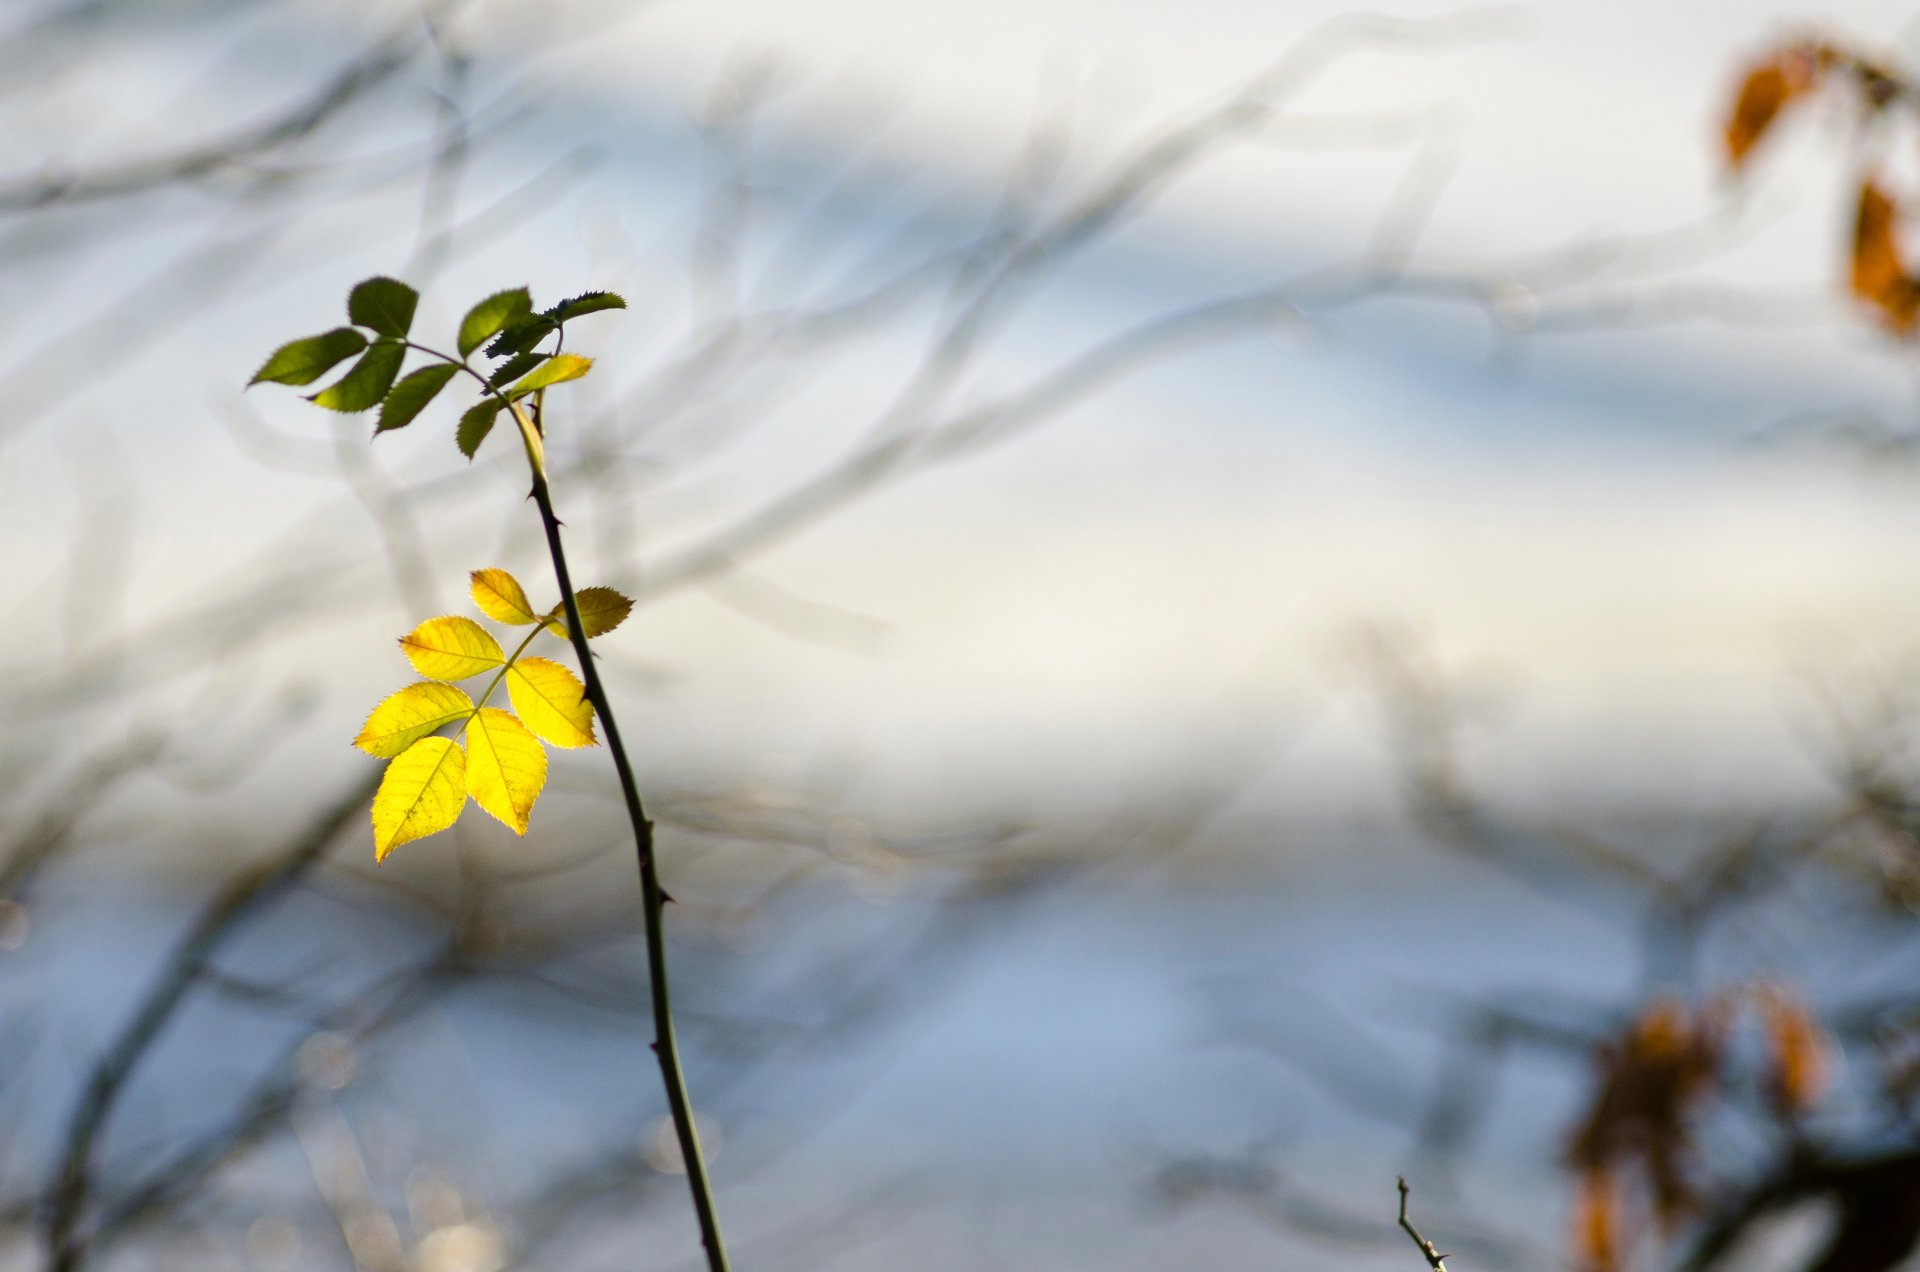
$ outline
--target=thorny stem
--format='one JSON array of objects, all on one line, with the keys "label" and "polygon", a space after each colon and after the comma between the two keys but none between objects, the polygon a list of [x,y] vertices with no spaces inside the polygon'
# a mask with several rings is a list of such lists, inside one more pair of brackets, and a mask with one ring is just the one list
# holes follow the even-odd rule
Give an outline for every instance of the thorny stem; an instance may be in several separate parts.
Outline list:
[{"label": "thorny stem", "polygon": [[664,909],[669,898],[659,879],[651,821],[648,817],[581,619],[547,479],[538,409],[545,392],[536,392],[533,416],[464,360],[410,341],[406,345],[466,370],[511,415],[520,432],[532,477],[531,495],[538,508],[587,697],[604,728],[606,744],[614,761],[634,837],[641,892],[656,1054],[701,1233],[709,1272],[730,1272],[691,1106],[683,1075],[672,1014],[664,934]]},{"label": "thorny stem", "polygon": [[[660,881],[654,847],[654,825],[646,816],[638,786],[584,628],[562,544],[560,521],[555,513],[543,465],[533,465],[532,496],[538,507],[587,696],[603,726],[606,744],[614,760],[634,837],[641,891],[655,1037],[652,1046],[659,1064],[705,1250],[709,1272],[728,1272],[728,1265],[690,1100],[682,1073],[671,1007],[664,935],[664,909],[669,898]],[[525,435],[538,435],[517,404],[508,404]]]},{"label": "thorny stem", "polygon": [[1448,1256],[1439,1253],[1433,1243],[1422,1236],[1408,1218],[1407,1207],[1410,1189],[1404,1177],[1398,1177],[1399,1207],[1398,1224],[1409,1236],[1420,1250],[1433,1272],[1447,1272],[1444,1261]]}]

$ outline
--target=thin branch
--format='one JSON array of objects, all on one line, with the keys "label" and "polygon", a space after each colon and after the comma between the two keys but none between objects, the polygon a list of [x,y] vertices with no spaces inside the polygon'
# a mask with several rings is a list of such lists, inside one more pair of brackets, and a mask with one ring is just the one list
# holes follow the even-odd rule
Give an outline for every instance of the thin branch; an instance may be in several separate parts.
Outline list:
[{"label": "thin branch", "polygon": [[1410,1190],[1404,1177],[1398,1177],[1397,1182],[1399,1197],[1398,1224],[1405,1231],[1425,1258],[1433,1272],[1446,1272],[1444,1261],[1447,1256],[1440,1254],[1432,1242],[1423,1237],[1408,1217],[1407,1209]]}]

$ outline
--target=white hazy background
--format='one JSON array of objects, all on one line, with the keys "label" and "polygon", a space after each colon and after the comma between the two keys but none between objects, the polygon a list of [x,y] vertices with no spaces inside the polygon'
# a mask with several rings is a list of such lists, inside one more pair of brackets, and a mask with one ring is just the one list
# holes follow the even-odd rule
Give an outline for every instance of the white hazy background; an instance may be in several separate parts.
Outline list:
[{"label": "white hazy background", "polygon": [[[1898,663],[1913,644],[1914,492],[1815,447],[1751,444],[1767,428],[1807,410],[1904,408],[1904,364],[1836,298],[1848,182],[1837,120],[1797,121],[1763,156],[1739,230],[1693,274],[1799,290],[1786,319],[1629,325],[1503,344],[1482,311],[1424,300],[1367,304],[1309,334],[1254,337],[1155,368],[995,453],[909,480],[752,563],[755,576],[856,617],[854,649],[792,641],[697,590],[653,607],[622,638],[660,673],[636,731],[653,764],[791,770],[828,751],[858,754],[873,799],[967,793],[969,806],[1100,799],[1133,783],[1183,723],[1235,700],[1259,701],[1286,734],[1286,756],[1263,795],[1302,814],[1373,817],[1393,806],[1375,719],[1346,653],[1357,622],[1403,623],[1455,666],[1491,675],[1498,712],[1476,756],[1488,777],[1558,801],[1703,805],[1815,788],[1807,684]],[[595,146],[600,161],[539,216],[456,265],[426,299],[421,329],[447,325],[470,294],[529,279],[542,296],[613,285],[635,302],[590,335],[609,372],[664,345],[685,317],[685,261],[700,180],[694,109],[743,58],[771,60],[784,85],[759,136],[777,226],[782,191],[856,161],[983,207],[1037,118],[1072,109],[1080,172],[1252,76],[1339,4],[476,4],[458,20],[486,76],[516,81],[531,112],[480,145],[461,185],[463,207],[484,206],[574,145]],[[1314,81],[1296,103],[1305,123],[1212,159],[1053,289],[969,392],[1015,382],[1130,314],[1354,255],[1419,147],[1454,166],[1420,240],[1420,259],[1488,267],[1599,234],[1678,227],[1720,201],[1716,128],[1740,61],[1806,15],[1786,5],[1516,5],[1460,46],[1354,55]],[[309,523],[347,553],[374,549],[342,492],[252,464],[216,420],[254,364],[278,338],[327,324],[351,281],[405,259],[418,201],[411,191],[313,218],[263,252],[237,293],[99,382],[68,379],[0,447],[0,545],[37,604],[51,603],[102,497],[133,519],[112,563],[127,585],[116,614],[11,623],[4,647],[20,668],[80,650],[109,623],[136,630]],[[50,77],[35,107],[48,129],[4,139],[7,168],[29,171],[60,136],[75,163],[141,150],[154,108],[213,127],[264,110],[326,49],[344,53],[393,15],[390,5],[236,6],[218,42],[131,41],[119,60]],[[721,510],[821,467],[901,376],[915,344],[831,364],[749,447],[633,495],[646,545],[682,543]],[[403,669],[385,641],[416,618],[398,607],[329,624],[294,659],[324,704],[271,765],[265,789],[353,759],[334,745]],[[109,290],[140,280],[189,232],[163,217],[75,278],[13,271],[15,376],[58,351]],[[513,525],[428,527],[431,554],[448,581],[501,555],[538,577],[534,522],[523,508]],[[401,483],[442,478],[464,467],[435,417],[375,448]],[[1329,149],[1312,122],[1354,111],[1413,117],[1412,142]],[[1898,5],[1824,5],[1821,20],[1869,41],[1906,35]],[[281,392],[249,398],[275,430],[330,443],[335,423]],[[886,224],[885,187],[845,214]],[[514,508],[510,469],[486,473]]]}]

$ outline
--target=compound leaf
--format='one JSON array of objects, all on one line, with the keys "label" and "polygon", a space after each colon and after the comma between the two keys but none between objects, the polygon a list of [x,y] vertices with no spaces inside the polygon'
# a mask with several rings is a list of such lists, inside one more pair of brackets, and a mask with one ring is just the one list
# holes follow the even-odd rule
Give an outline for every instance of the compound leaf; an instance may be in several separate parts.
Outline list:
[{"label": "compound leaf", "polygon": [[464,412],[459,422],[456,439],[460,450],[470,461],[491,430],[501,405],[497,399],[487,398]]},{"label": "compound leaf", "polygon": [[464,806],[467,792],[466,756],[457,742],[443,737],[425,737],[415,742],[390,763],[375,796],[371,812],[377,862],[382,860],[398,845],[439,832],[453,825]]},{"label": "compound leaf", "polygon": [[466,790],[482,808],[520,835],[526,832],[533,806],[545,783],[548,757],[539,740],[512,713],[496,708],[481,708],[467,728]]},{"label": "compound leaf", "polygon": [[367,410],[379,404],[391,388],[405,357],[405,347],[396,341],[383,340],[374,342],[340,381],[309,398],[317,405],[344,413],[355,413]]},{"label": "compound leaf", "polygon": [[392,388],[382,406],[375,433],[401,428],[410,423],[448,383],[460,368],[452,364],[436,364],[418,369],[398,381]]},{"label": "compound leaf", "polygon": [[373,710],[353,744],[371,755],[383,758],[397,757],[414,743],[447,725],[458,722],[472,713],[474,704],[465,692],[451,685],[426,680],[409,686],[388,696]]},{"label": "compound leaf", "polygon": [[313,336],[292,341],[275,350],[249,381],[249,385],[268,382],[297,386],[309,384],[341,362],[366,348],[368,342],[362,333],[350,327],[341,327]]},{"label": "compound leaf", "polygon": [[477,607],[488,617],[500,622],[516,625],[526,625],[541,622],[541,616],[534,612],[519,582],[506,570],[495,568],[474,570],[470,575],[471,595]]},{"label": "compound leaf", "polygon": [[408,659],[420,674],[433,680],[452,681],[463,679],[500,667],[505,661],[503,651],[494,637],[472,620],[461,616],[442,616],[425,621],[399,642]]},{"label": "compound leaf", "polygon": [[593,708],[579,679],[566,666],[544,658],[523,656],[507,672],[507,685],[513,707],[531,731],[550,744],[564,749],[589,746],[597,744],[593,726]]},{"label": "compound leaf", "polygon": [[406,284],[392,278],[377,276],[365,280],[355,286],[348,296],[348,316],[354,324],[371,329],[379,336],[403,340],[409,333],[418,299],[418,293]]},{"label": "compound leaf", "polygon": [[558,329],[559,324],[549,315],[544,313],[525,317],[507,326],[484,351],[485,357],[498,358],[527,352],[536,343]]},{"label": "compound leaf", "polygon": [[523,353],[513,357],[490,373],[488,377],[489,386],[498,388],[519,378],[539,365],[543,360],[543,355],[531,353]]},{"label": "compound leaf", "polygon": [[494,293],[474,305],[462,319],[457,336],[458,350],[462,358],[468,357],[474,350],[512,324],[528,316],[533,308],[527,287]]},{"label": "compound leaf", "polygon": [[563,323],[584,315],[600,311],[627,308],[626,301],[617,294],[604,291],[591,291],[569,299],[548,310],[546,314],[557,322]]},{"label": "compound leaf", "polygon": [[537,390],[584,376],[592,366],[592,359],[572,354],[560,354],[548,358],[529,374],[516,381],[508,391],[508,397],[518,397]]}]

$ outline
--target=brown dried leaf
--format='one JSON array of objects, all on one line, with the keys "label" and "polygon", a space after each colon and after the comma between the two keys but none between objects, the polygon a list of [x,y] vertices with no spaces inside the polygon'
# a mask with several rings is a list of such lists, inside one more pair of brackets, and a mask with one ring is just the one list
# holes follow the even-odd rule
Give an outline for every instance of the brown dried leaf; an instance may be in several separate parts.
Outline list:
[{"label": "brown dried leaf", "polygon": [[1581,1174],[1580,1223],[1576,1228],[1577,1254],[1598,1268],[1614,1266],[1598,1261],[1604,1235],[1617,1262],[1620,1231],[1617,1199],[1605,1201],[1594,1190],[1602,1180],[1615,1194],[1637,1173],[1663,1227],[1669,1230],[1690,1214],[1697,1196],[1688,1172],[1693,1160],[1693,1115],[1717,1090],[1731,1004],[1716,998],[1695,1012],[1678,999],[1660,998],[1649,1004],[1616,1041],[1602,1048],[1599,1081],[1590,1108],[1570,1140],[1566,1159]]},{"label": "brown dried leaf", "polygon": [[1920,317],[1920,286],[1907,273],[1897,240],[1898,204],[1870,177],[1861,185],[1851,257],[1851,290],[1856,297],[1877,309],[1882,324],[1898,335],[1912,334]]},{"label": "brown dried leaf", "polygon": [[1769,1093],[1780,1116],[1791,1119],[1811,1110],[1824,1092],[1828,1075],[1828,1045],[1824,1034],[1799,997],[1780,985],[1757,986],[1755,994],[1766,1033],[1770,1066]]},{"label": "brown dried leaf", "polygon": [[1620,1196],[1616,1180],[1605,1167],[1584,1171],[1578,1182],[1574,1204],[1572,1239],[1576,1267],[1582,1272],[1616,1272],[1620,1265]]},{"label": "brown dried leaf", "polygon": [[1723,130],[1729,163],[1737,170],[1791,102],[1816,87],[1824,60],[1814,46],[1794,45],[1753,66],[1744,79]]}]

